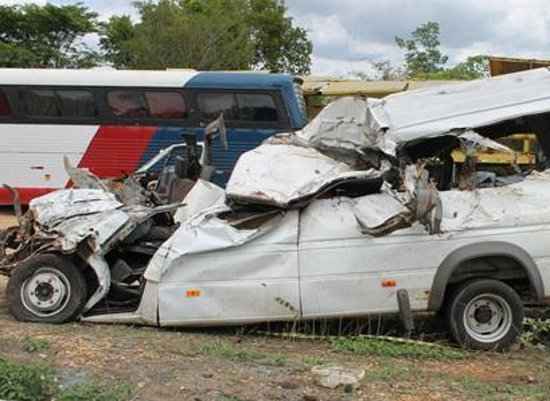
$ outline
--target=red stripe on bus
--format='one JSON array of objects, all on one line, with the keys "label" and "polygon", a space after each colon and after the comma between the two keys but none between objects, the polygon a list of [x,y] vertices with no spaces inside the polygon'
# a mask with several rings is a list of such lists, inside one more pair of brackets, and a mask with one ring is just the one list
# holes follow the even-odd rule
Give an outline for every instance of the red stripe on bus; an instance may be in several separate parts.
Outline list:
[{"label": "red stripe on bus", "polygon": [[115,177],[134,172],[139,166],[140,160],[148,147],[157,127],[123,126],[101,126],[92,140],[79,164],[79,167],[87,168],[92,172],[100,177]]},{"label": "red stripe on bus", "polygon": [[[57,188],[24,188],[16,188],[19,193],[20,199],[22,204],[28,204],[32,199],[46,194],[56,190]],[[13,205],[13,198],[11,192],[5,189],[0,187],[0,205]]]}]

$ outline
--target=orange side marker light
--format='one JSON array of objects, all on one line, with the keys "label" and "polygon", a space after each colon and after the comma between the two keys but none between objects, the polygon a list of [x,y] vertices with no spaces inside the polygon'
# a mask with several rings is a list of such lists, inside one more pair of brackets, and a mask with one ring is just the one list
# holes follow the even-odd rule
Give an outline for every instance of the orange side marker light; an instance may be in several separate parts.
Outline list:
[{"label": "orange side marker light", "polygon": [[200,297],[201,295],[201,291],[197,289],[186,290],[186,297],[189,298],[193,298]]},{"label": "orange side marker light", "polygon": [[386,279],[382,281],[382,287],[385,288],[396,287],[397,285],[397,284],[396,280],[390,279]]}]

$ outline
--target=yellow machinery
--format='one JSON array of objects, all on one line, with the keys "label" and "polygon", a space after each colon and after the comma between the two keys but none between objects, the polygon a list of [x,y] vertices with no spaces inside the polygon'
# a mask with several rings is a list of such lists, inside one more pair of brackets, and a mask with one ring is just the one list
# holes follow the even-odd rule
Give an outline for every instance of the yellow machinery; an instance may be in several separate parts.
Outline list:
[{"label": "yellow machinery", "polygon": [[[505,152],[500,152],[492,149],[476,152],[478,163],[489,165],[509,165],[515,162],[519,166],[526,167],[535,166],[536,162],[536,137],[532,134],[513,134],[497,141],[507,146],[516,152],[515,155]],[[460,149],[456,149],[452,152],[452,156],[455,163],[463,163],[465,159],[465,153]]]}]

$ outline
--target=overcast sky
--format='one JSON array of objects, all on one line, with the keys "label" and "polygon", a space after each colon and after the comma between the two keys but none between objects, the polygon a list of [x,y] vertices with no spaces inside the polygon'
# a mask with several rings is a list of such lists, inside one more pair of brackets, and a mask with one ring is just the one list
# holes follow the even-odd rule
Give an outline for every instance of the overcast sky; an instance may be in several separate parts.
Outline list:
[{"label": "overcast sky", "polygon": [[[345,75],[351,72],[368,69],[371,61],[390,59],[395,63],[401,63],[401,53],[395,44],[394,36],[406,36],[419,25],[428,21],[440,22],[441,28],[441,39],[444,52],[449,55],[451,64],[463,60],[469,55],[486,54],[515,57],[550,58],[550,8],[548,0],[285,0],[294,21],[307,29],[314,44],[313,72],[317,74]],[[104,18],[114,14],[135,14],[130,0],[84,0],[83,3],[98,12]],[[75,2],[64,0],[51,0],[56,4],[67,4]],[[4,3],[22,3],[14,0],[0,0],[0,4]],[[46,0],[35,0],[42,4]]]}]

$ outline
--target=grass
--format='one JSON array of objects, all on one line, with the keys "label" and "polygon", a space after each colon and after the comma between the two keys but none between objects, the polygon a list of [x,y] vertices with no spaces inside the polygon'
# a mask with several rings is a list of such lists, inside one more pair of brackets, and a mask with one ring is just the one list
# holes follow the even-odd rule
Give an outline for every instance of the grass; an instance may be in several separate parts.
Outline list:
[{"label": "grass", "polygon": [[328,364],[326,363],[328,362],[324,359],[320,357],[312,356],[305,356],[303,359],[303,363],[307,366],[320,366]]},{"label": "grass", "polygon": [[414,368],[414,366],[403,365],[403,363],[398,364],[390,363],[388,364],[384,363],[366,371],[366,380],[370,382],[380,382],[387,383],[391,381],[406,381],[412,378],[418,378],[419,373],[417,369]]},{"label": "grass", "polygon": [[472,399],[483,401],[504,401],[520,399],[523,401],[548,401],[550,394],[550,387],[546,384],[517,384],[497,383],[483,382],[477,379],[470,377],[465,377],[458,380],[449,379],[449,385],[458,388],[462,394],[466,394]]},{"label": "grass", "polygon": [[243,349],[239,349],[228,342],[220,341],[208,344],[204,344],[199,348],[199,352],[204,355],[211,356],[236,362],[254,362],[265,365],[278,366],[284,366],[287,362],[287,357],[283,355],[277,354],[261,353],[254,351]]},{"label": "grass", "polygon": [[44,365],[15,363],[0,358],[0,399],[19,401],[48,401],[52,400],[61,401],[129,401],[131,394],[131,388],[125,384],[105,384],[97,382],[83,383],[65,388],[61,388],[56,384],[55,371],[51,368]]},{"label": "grass", "polygon": [[35,338],[27,336],[23,338],[23,348],[26,352],[30,353],[39,352],[43,352],[47,351],[50,347],[50,346],[49,342],[45,339]]},{"label": "grass", "polygon": [[398,358],[421,359],[451,360],[464,359],[468,354],[461,350],[449,347],[426,343],[402,341],[391,341],[387,339],[380,338],[380,339],[368,337],[351,337],[349,338],[337,338],[331,340],[331,345],[334,350],[342,352],[352,352],[356,354]]},{"label": "grass", "polygon": [[61,392],[56,399],[58,401],[124,401],[129,400],[132,392],[130,386],[126,384],[118,384],[107,386],[103,384],[91,382],[93,383],[89,383],[77,384]]}]

